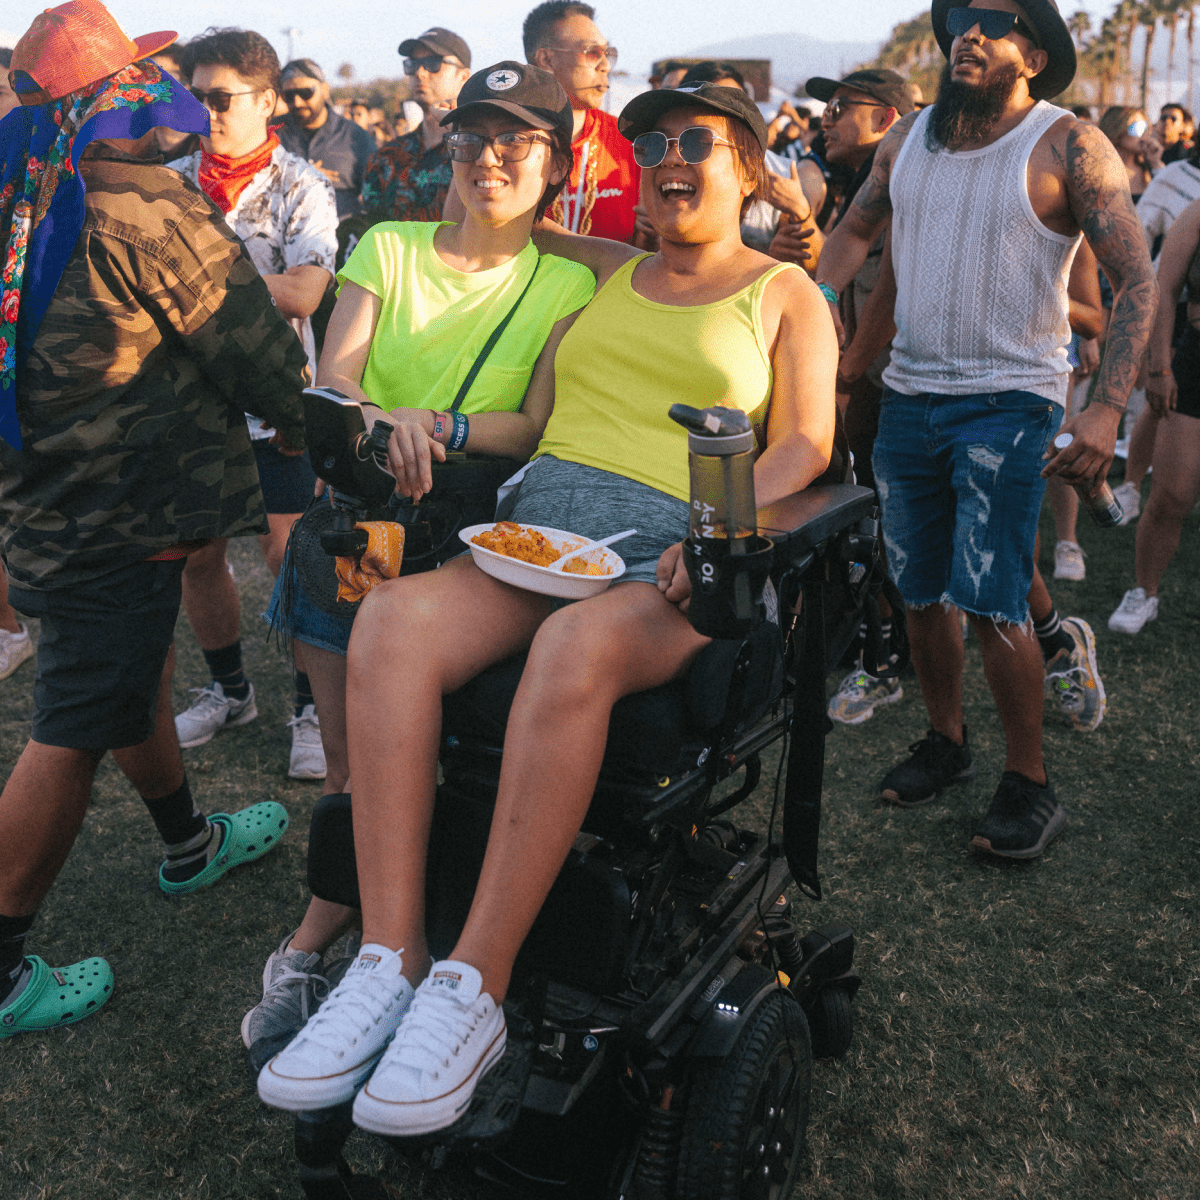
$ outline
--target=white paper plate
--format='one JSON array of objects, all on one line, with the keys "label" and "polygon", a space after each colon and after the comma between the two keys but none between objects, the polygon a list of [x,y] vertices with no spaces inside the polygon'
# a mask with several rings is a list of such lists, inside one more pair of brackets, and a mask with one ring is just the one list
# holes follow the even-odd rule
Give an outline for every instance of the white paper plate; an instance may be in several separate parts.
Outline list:
[{"label": "white paper plate", "polygon": [[[609,547],[604,547],[578,557],[607,567],[610,573],[602,576],[590,576],[571,574],[526,562],[492,551],[472,542],[472,538],[495,527],[495,522],[463,528],[458,535],[470,550],[474,560],[481,570],[506,583],[541,594],[568,599],[582,599],[601,593],[625,571],[624,561]],[[540,533],[558,550],[574,548],[589,539],[563,530],[533,525],[520,526]]]}]

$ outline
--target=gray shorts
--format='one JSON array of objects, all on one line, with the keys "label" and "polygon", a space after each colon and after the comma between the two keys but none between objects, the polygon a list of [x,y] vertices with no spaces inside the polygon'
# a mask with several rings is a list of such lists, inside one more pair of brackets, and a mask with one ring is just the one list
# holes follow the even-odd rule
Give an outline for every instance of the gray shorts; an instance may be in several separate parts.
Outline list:
[{"label": "gray shorts", "polygon": [[656,489],[610,472],[544,455],[533,462],[522,481],[510,519],[520,523],[558,528],[596,540],[632,527],[639,532],[613,548],[625,562],[626,569],[618,583],[632,581],[655,583],[657,562],[667,547],[686,538],[688,531],[688,503]]}]

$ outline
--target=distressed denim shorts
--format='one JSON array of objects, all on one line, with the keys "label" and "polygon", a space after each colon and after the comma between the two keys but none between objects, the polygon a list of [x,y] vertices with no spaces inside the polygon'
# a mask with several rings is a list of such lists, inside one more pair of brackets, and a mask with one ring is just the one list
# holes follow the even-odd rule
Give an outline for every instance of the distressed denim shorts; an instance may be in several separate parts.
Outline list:
[{"label": "distressed denim shorts", "polygon": [[1034,393],[1019,391],[961,396],[926,394],[911,396],[886,389],[872,461],[881,502],[884,541],[889,572],[907,604],[916,609],[940,602],[954,605],[969,613],[1023,626],[1028,618],[1028,592],[1033,579],[1035,538],[1045,485],[1042,456],[1062,422],[1062,407]]}]

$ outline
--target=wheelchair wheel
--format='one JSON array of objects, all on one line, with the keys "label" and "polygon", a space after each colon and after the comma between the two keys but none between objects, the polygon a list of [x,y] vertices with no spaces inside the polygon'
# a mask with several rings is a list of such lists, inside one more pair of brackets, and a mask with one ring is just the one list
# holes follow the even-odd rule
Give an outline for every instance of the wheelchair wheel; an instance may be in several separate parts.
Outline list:
[{"label": "wheelchair wheel", "polygon": [[841,1058],[848,1050],[852,1040],[852,1003],[850,994],[842,987],[828,986],[820,990],[813,1004],[807,1012],[814,1058]]},{"label": "wheelchair wheel", "polygon": [[781,990],[770,995],[752,1015],[730,1053],[719,1061],[698,1060],[693,1069],[692,1088],[684,1123],[676,1190],[677,1200],[785,1200],[791,1193],[805,1153],[811,1071],[810,1039],[805,1015],[791,993]]}]

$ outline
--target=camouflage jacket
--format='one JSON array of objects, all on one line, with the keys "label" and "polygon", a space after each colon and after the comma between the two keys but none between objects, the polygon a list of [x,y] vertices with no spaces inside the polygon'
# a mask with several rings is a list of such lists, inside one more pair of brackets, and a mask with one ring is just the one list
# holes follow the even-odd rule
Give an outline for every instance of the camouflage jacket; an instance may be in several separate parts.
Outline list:
[{"label": "camouflage jacket", "polygon": [[243,411],[249,408],[271,422],[294,447],[304,446],[300,392],[306,381],[305,354],[293,331],[275,308],[260,274],[216,207],[176,172],[104,149],[79,164],[87,183],[85,224],[37,335],[16,393],[25,450],[20,453],[0,442],[0,537],[9,574],[17,585],[44,590],[65,588],[127,565],[180,541],[267,532],[264,506]]}]

